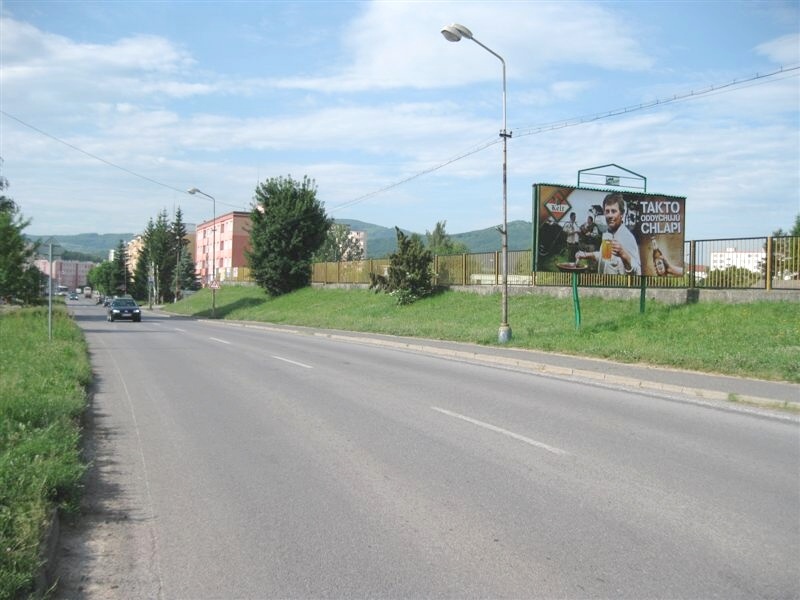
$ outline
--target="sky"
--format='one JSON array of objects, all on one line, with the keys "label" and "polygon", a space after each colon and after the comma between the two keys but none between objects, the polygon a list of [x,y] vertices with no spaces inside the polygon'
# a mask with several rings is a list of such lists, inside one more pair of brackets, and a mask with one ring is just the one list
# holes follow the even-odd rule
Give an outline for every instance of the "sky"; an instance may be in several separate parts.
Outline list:
[{"label": "sky", "polygon": [[[311,178],[329,216],[426,233],[442,220],[451,234],[498,226],[503,220],[503,107],[507,119],[507,219],[532,221],[532,186],[537,183],[578,184],[578,171],[614,164],[646,178],[646,192],[686,197],[686,240],[750,237],[790,229],[800,211],[800,2],[779,0],[562,2],[258,1],[78,1],[0,0],[0,174],[11,184],[4,193],[18,203],[30,234],[139,233],[163,210],[171,217],[179,206],[185,223],[196,224],[233,210],[249,211],[257,185],[273,177]],[[453,22],[468,27],[477,41],[448,42],[439,32]],[[214,198],[186,194],[194,186]]]}]

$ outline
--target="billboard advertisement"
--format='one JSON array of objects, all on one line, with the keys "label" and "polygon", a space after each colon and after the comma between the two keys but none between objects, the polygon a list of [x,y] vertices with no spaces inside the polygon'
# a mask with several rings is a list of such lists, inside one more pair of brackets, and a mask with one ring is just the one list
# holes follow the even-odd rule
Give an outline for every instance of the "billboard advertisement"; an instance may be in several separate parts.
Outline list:
[{"label": "billboard advertisement", "polygon": [[680,197],[637,192],[602,190],[550,184],[534,184],[534,223],[537,249],[535,271],[577,271],[609,275],[682,276],[684,269],[685,197]]}]

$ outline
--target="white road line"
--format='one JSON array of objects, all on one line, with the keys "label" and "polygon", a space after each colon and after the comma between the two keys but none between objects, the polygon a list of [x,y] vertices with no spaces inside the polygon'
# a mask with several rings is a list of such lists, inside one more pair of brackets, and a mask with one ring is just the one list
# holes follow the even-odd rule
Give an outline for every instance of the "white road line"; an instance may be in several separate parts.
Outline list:
[{"label": "white road line", "polygon": [[432,406],[431,409],[446,415],[457,418],[492,431],[505,435],[533,446],[547,451],[557,455],[564,455],[569,454],[565,451],[560,449],[507,430],[463,415],[440,408]]},{"label": "white road line", "polygon": [[187,331],[179,328],[174,328],[175,331],[180,332],[185,332]]},{"label": "white road line", "polygon": [[309,365],[288,359],[278,356],[272,356],[272,358],[297,366],[309,369],[312,369],[313,367]]},{"label": "white road line", "polygon": [[230,342],[212,337],[210,337],[211,340],[224,344],[229,345],[232,343]]}]

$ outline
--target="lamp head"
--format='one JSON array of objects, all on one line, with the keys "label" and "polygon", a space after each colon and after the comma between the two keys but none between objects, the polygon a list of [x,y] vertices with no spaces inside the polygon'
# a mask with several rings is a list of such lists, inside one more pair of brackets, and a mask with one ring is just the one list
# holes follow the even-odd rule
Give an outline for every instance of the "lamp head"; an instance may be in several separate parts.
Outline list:
[{"label": "lamp head", "polygon": [[195,194],[200,191],[198,188],[194,188],[194,187],[187,190],[187,193],[195,195],[193,194]]},{"label": "lamp head", "polygon": [[466,27],[456,23],[453,24],[443,27],[441,32],[445,39],[451,42],[459,42],[462,38],[473,39],[473,33]]}]

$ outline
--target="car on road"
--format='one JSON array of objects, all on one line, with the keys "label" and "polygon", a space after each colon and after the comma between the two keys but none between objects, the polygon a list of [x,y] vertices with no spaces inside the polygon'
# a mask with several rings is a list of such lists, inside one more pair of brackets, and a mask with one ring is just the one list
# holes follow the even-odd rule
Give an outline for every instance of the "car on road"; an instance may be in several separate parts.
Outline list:
[{"label": "car on road", "polygon": [[119,319],[129,319],[135,322],[141,322],[141,310],[133,298],[117,298],[111,301],[107,309],[107,321],[112,322]]}]

